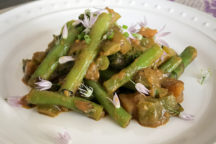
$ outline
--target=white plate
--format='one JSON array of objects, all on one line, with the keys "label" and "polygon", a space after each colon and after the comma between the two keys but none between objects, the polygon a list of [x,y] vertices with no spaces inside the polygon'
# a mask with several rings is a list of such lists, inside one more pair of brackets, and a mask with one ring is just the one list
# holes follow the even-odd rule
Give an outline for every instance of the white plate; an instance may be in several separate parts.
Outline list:
[{"label": "white plate", "polygon": [[[52,34],[58,34],[62,25],[67,21],[78,16],[84,9],[92,7],[103,7],[108,6],[114,9],[123,16],[118,23],[130,25],[140,21],[145,16],[148,21],[148,26],[159,29],[166,24],[166,31],[172,32],[170,35],[164,38],[177,52],[181,52],[186,46],[190,45],[195,46],[198,50],[198,57],[186,70],[184,74],[181,78],[185,83],[185,98],[183,104],[186,112],[196,115],[195,120],[191,122],[183,121],[174,117],[164,126],[156,128],[151,128],[141,127],[137,122],[132,121],[128,127],[124,129],[115,124],[111,119],[107,117],[99,121],[92,120],[74,112],[62,113],[57,118],[52,118],[39,114],[33,110],[28,110],[21,108],[15,108],[10,106],[4,101],[0,99],[0,144],[51,144],[55,142],[56,133],[61,130],[66,129],[70,132],[72,139],[72,144],[79,144],[120,143],[129,144],[134,143],[139,144],[172,143],[193,143],[200,144],[207,143],[212,144],[216,139],[216,132],[215,111],[216,107],[215,86],[216,49],[216,19],[196,10],[177,4],[166,1],[152,0],[147,1],[135,0],[92,0],[88,1],[80,0],[46,0],[31,3],[0,15],[0,97],[22,96],[30,90],[20,81],[23,75],[22,70],[22,59],[31,57],[33,52],[46,49],[47,45],[52,38]],[[210,78],[204,85],[200,85],[197,78],[200,73],[201,68],[211,68],[213,74]]]}]

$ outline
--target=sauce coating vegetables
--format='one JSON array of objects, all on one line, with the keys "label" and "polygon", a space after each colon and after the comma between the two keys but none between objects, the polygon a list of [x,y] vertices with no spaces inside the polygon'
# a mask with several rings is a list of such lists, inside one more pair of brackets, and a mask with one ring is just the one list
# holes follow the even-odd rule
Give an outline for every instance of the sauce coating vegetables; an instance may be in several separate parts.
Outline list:
[{"label": "sauce coating vegetables", "polygon": [[[36,52],[31,59],[23,60],[23,69],[24,73],[23,82],[33,89],[20,101],[24,107],[29,108],[35,107],[39,113],[53,117],[62,112],[74,111],[82,114],[95,120],[100,120],[106,113],[120,126],[124,128],[127,127],[132,119],[136,119],[140,125],[147,127],[157,127],[167,123],[171,117],[182,117],[183,108],[180,103],[183,101],[184,82],[178,79],[185,69],[197,56],[197,50],[191,46],[187,47],[179,56],[171,47],[161,45],[156,37],[159,32],[155,29],[151,28],[139,23],[136,26],[118,25],[117,21],[121,16],[112,9],[107,8],[93,12],[87,10],[76,20],[72,20],[66,23],[62,28],[59,36],[55,36],[52,42],[48,45],[48,49],[43,52]],[[165,36],[170,32],[165,32]]]}]

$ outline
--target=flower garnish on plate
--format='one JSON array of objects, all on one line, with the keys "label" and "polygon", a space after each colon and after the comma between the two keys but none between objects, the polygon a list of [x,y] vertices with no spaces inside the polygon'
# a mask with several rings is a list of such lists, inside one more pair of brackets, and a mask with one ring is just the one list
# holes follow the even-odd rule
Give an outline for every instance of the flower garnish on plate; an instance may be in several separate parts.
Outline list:
[{"label": "flower garnish on plate", "polygon": [[187,113],[182,112],[179,114],[179,118],[184,120],[189,121],[194,120],[195,116],[191,114],[187,114]]},{"label": "flower garnish on plate", "polygon": [[67,24],[65,24],[63,28],[62,37],[63,39],[67,39],[68,35],[68,31]]},{"label": "flower garnish on plate", "polygon": [[143,21],[142,21],[138,23],[140,27],[146,27],[148,24],[146,17],[144,15],[144,17]]},{"label": "flower garnish on plate", "polygon": [[116,108],[120,108],[120,101],[118,96],[116,92],[113,97],[113,100],[112,101],[115,107]]},{"label": "flower garnish on plate", "polygon": [[79,89],[79,91],[81,95],[81,96],[89,98],[87,97],[90,97],[93,93],[93,88],[85,85],[85,84],[82,83]]},{"label": "flower garnish on plate", "polygon": [[[105,9],[101,9],[97,11],[93,12],[92,13],[89,9],[85,11],[83,20],[77,19],[79,20],[77,20],[72,24],[75,26],[81,23],[83,23],[81,24],[85,27],[84,31],[86,34],[90,32],[90,30],[96,21],[98,17],[104,10]],[[89,17],[88,15],[89,13]]]},{"label": "flower garnish on plate", "polygon": [[137,24],[135,24],[130,26],[129,27],[128,29],[129,33],[134,34],[132,33],[136,33],[140,30],[136,28],[137,26]]},{"label": "flower garnish on plate", "polygon": [[133,25],[129,27],[127,25],[123,25],[121,28],[123,34],[127,39],[128,37],[128,40],[132,39],[136,39],[141,40],[142,39],[142,35],[138,33],[139,31],[139,29],[135,27],[137,27],[137,24],[136,24],[134,25]]},{"label": "flower garnish on plate", "polygon": [[149,95],[150,90],[143,85],[142,83],[136,83],[130,79],[130,83],[131,82],[135,85],[135,89],[140,93],[144,95],[147,94],[145,95]]},{"label": "flower garnish on plate", "polygon": [[62,132],[58,132],[57,140],[57,144],[71,144],[72,143],[71,140],[71,134],[70,136],[69,132],[67,132],[66,130]]},{"label": "flower garnish on plate", "polygon": [[207,80],[211,74],[211,70],[209,69],[202,69],[201,72],[201,76],[199,80],[199,81],[201,85],[204,84],[205,80],[206,82]]},{"label": "flower garnish on plate", "polygon": [[155,42],[159,44],[159,45],[163,45],[167,47],[169,47],[169,45],[165,40],[161,39],[161,38],[166,36],[170,34],[170,32],[164,32],[164,31],[166,27],[166,25],[164,25],[158,32],[155,36]]},{"label": "flower garnish on plate", "polygon": [[60,57],[58,61],[59,61],[60,64],[62,64],[66,63],[70,61],[74,61],[76,59],[71,56],[63,56],[61,57]]},{"label": "flower garnish on plate", "polygon": [[149,89],[148,89],[141,83],[136,83],[135,86],[136,90],[140,93],[146,95],[150,94],[149,93]]},{"label": "flower garnish on plate", "polygon": [[136,24],[134,24],[128,27],[128,29],[129,33],[134,34],[134,33],[138,33],[141,27],[146,27],[148,23],[146,17],[144,17],[144,20],[139,22]]},{"label": "flower garnish on plate", "polygon": [[5,99],[7,103],[11,106],[16,107],[21,107],[22,106],[21,103],[21,97],[17,96],[12,96],[10,97],[9,97]]},{"label": "flower garnish on plate", "polygon": [[113,97],[113,99],[112,99],[108,97],[107,96],[108,101],[109,99],[115,107],[116,109],[117,107],[117,109],[121,107],[120,101],[118,96],[116,92]]},{"label": "flower garnish on plate", "polygon": [[39,82],[37,82],[35,83],[36,87],[36,89],[37,89],[41,91],[50,89],[52,87],[52,83],[50,81],[42,79],[39,77]]}]

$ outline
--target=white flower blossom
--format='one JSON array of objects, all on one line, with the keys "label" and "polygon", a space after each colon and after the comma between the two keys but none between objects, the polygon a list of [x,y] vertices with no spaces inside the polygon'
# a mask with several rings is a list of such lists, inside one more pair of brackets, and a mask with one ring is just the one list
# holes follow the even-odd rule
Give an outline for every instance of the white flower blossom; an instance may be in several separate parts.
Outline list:
[{"label": "white flower blossom", "polygon": [[168,43],[164,40],[160,38],[163,37],[164,37],[170,34],[170,32],[163,32],[166,26],[165,24],[158,32],[155,36],[155,42],[159,44],[159,45],[163,45],[167,47],[169,47]]},{"label": "white flower blossom", "polygon": [[201,72],[201,77],[199,81],[201,85],[207,80],[211,73],[211,70],[209,69],[205,70],[207,69],[202,69]]},{"label": "white flower blossom", "polygon": [[60,57],[58,61],[59,61],[60,64],[62,64],[66,63],[70,61],[74,61],[75,59],[71,56],[63,56],[61,57]]},{"label": "white flower blossom", "polygon": [[6,98],[7,103],[11,106],[16,107],[21,107],[21,97],[15,96],[10,97]]},{"label": "white flower blossom", "polygon": [[71,140],[71,135],[66,131],[62,132],[58,132],[57,140],[57,144],[71,144],[72,143]]},{"label": "white flower blossom", "polygon": [[149,94],[149,90],[142,84],[140,83],[136,83],[135,86],[136,90],[140,93],[143,94],[147,94],[148,95]]},{"label": "white flower blossom", "polygon": [[93,88],[91,87],[89,87],[83,84],[82,83],[80,88],[79,89],[80,94],[81,92],[81,96],[89,98],[87,97],[90,97],[93,93]]},{"label": "white flower blossom", "polygon": [[113,104],[116,108],[120,108],[120,101],[117,94],[115,93],[113,97],[112,104],[113,102]]},{"label": "white flower blossom", "polygon": [[138,23],[140,27],[146,27],[148,23],[146,18],[145,15],[143,20],[144,21],[142,21]]},{"label": "white flower blossom", "polygon": [[194,120],[194,115],[189,114],[182,112],[179,114],[179,118],[185,120],[189,121]]},{"label": "white flower blossom", "polygon": [[39,78],[40,81],[35,83],[36,87],[36,89],[39,89],[41,91],[50,89],[52,87],[52,83],[50,81]]},{"label": "white flower blossom", "polygon": [[107,98],[115,107],[116,108],[120,108],[121,106],[119,98],[116,92],[113,97],[113,99],[112,99],[108,97]]},{"label": "white flower blossom", "polygon": [[68,31],[67,24],[65,24],[62,32],[62,37],[63,39],[67,39],[68,35]]},{"label": "white flower blossom", "polygon": [[147,25],[147,21],[145,16],[144,19],[144,20],[139,22],[136,24],[134,24],[128,27],[128,29],[124,30],[123,31],[123,32],[127,32],[128,34],[128,38],[132,39],[136,39],[141,40],[142,39],[142,35],[138,34],[138,33],[141,28],[142,27],[146,27]]},{"label": "white flower blossom", "polygon": [[73,25],[75,26],[81,23],[82,23],[82,24],[85,28],[84,32],[86,33],[86,34],[90,32],[91,27],[93,26],[96,21],[98,17],[104,10],[105,9],[101,9],[95,12],[92,12],[88,11],[90,14],[89,18],[87,15],[87,10],[84,14],[84,19],[82,20],[79,19],[74,22]]},{"label": "white flower blossom", "polygon": [[129,26],[128,31],[131,35],[134,33],[140,32],[139,31],[138,27],[137,29],[137,24],[136,24]]}]

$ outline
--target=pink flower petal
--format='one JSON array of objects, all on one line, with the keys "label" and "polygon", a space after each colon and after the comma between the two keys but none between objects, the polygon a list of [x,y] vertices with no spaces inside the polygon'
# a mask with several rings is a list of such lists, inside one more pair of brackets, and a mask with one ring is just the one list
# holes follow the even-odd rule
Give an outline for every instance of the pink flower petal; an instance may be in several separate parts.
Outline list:
[{"label": "pink flower petal", "polygon": [[164,37],[170,34],[172,32],[161,32],[163,33],[158,33],[157,37]]},{"label": "pink flower petal", "polygon": [[76,20],[75,23],[74,21],[72,25],[75,26],[81,23],[81,20],[77,19],[79,20]]},{"label": "pink flower petal", "polygon": [[68,31],[67,24],[65,24],[63,29],[62,36],[63,39],[67,39],[68,35]]},{"label": "pink flower petal", "polygon": [[11,106],[16,107],[21,107],[22,106],[21,103],[21,98],[23,97],[14,96],[6,98],[7,103]]},{"label": "pink flower petal", "polygon": [[155,40],[157,44],[158,43],[159,45],[163,45],[164,46],[169,47],[169,44],[165,41],[161,39],[157,39]]},{"label": "pink flower petal", "polygon": [[75,22],[75,24],[79,24],[81,21],[82,24],[85,28],[84,32],[87,33],[89,32],[91,28],[94,24],[96,21],[98,17],[102,12],[102,10],[99,10],[95,12],[94,13],[90,12],[90,16],[88,17],[85,12],[84,17],[84,19],[83,20],[79,20]]},{"label": "pink flower petal", "polygon": [[36,89],[39,89],[41,91],[50,89],[52,87],[52,83],[50,81],[41,79],[40,77],[39,79],[40,81],[35,83],[36,87]]},{"label": "pink flower petal", "polygon": [[148,23],[146,17],[144,15],[144,20],[140,22],[139,21],[139,26],[142,27],[146,27]]},{"label": "pink flower petal", "polygon": [[142,84],[140,83],[136,83],[135,86],[136,90],[140,93],[143,94],[147,94],[148,95],[149,94],[149,90]]},{"label": "pink flower petal", "polygon": [[166,28],[166,25],[165,25],[157,32],[160,33]]},{"label": "pink flower petal", "polygon": [[182,112],[179,114],[179,118],[184,120],[189,121],[194,120],[195,116],[193,115]]},{"label": "pink flower petal", "polygon": [[120,101],[117,94],[115,93],[113,97],[113,99],[112,99],[108,97],[106,97],[115,107],[116,108],[120,108],[121,104],[120,106]]},{"label": "pink flower petal", "polygon": [[90,20],[85,13],[84,16],[83,23],[82,23],[84,27],[89,28],[90,26],[90,21],[89,23]]},{"label": "pink flower petal", "polygon": [[131,25],[128,29],[128,32],[132,34],[135,33],[137,33],[139,30],[136,28],[137,24],[133,24],[135,25]]},{"label": "pink flower petal", "polygon": [[71,138],[70,134],[66,131],[62,132],[58,132],[57,143],[58,144],[71,144]]},{"label": "pink flower petal", "polygon": [[113,97],[113,103],[116,108],[120,108],[120,101],[117,94],[115,93]]},{"label": "pink flower petal", "polygon": [[75,59],[71,56],[63,56],[61,57],[60,57],[58,61],[59,61],[60,64],[62,64],[66,63],[70,61],[74,61]]},{"label": "pink flower petal", "polygon": [[155,37],[156,44],[157,42],[159,45],[163,45],[167,47],[169,47],[169,46],[167,42],[159,38],[164,37],[170,34],[170,32],[163,32],[164,28],[165,30],[166,25],[164,25],[158,32]]}]

